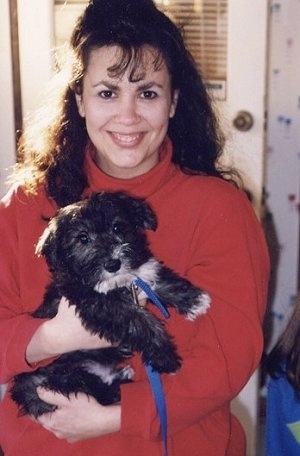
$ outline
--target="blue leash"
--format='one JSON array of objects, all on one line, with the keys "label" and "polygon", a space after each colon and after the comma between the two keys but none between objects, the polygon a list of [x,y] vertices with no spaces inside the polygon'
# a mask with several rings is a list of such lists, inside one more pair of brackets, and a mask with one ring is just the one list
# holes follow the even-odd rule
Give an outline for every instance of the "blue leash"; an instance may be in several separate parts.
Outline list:
[{"label": "blue leash", "polygon": [[167,441],[167,418],[166,405],[164,393],[159,373],[152,368],[151,364],[145,364],[145,367],[155,400],[156,406],[160,419],[161,429],[164,445],[164,456],[168,456]]},{"label": "blue leash", "polygon": [[158,308],[167,320],[170,316],[169,312],[157,297],[148,284],[139,277],[136,277],[134,284],[144,291],[145,293],[148,297]]},{"label": "blue leash", "polygon": [[[161,429],[164,445],[164,456],[168,456],[167,441],[167,415],[165,398],[162,384],[161,379],[159,373],[152,368],[151,364],[145,364],[145,367],[149,381],[151,386],[155,401],[157,410],[160,418]],[[134,282],[134,284],[144,291],[148,297],[158,308],[161,312],[165,318],[171,317],[168,311],[157,297],[148,284],[139,277],[137,277]]]}]

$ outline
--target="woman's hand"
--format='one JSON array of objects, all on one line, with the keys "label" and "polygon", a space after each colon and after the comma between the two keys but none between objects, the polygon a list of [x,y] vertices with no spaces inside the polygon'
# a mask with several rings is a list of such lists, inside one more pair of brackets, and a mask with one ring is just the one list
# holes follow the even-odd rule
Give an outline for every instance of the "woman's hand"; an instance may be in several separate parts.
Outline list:
[{"label": "woman's hand", "polygon": [[107,406],[103,406],[96,401],[93,397],[88,396],[83,393],[73,394],[68,398],[60,394],[48,391],[40,387],[37,390],[39,397],[44,401],[56,405],[58,408],[54,412],[41,415],[37,420],[43,427],[54,434],[57,438],[66,440],[71,443],[81,440],[102,436],[120,431],[121,421],[121,406],[118,404]]},{"label": "woman's hand", "polygon": [[26,359],[29,364],[35,363],[45,359],[78,349],[91,349],[102,348],[112,345],[105,339],[101,338],[97,335],[93,335],[87,330],[83,326],[80,319],[76,314],[74,305],[69,305],[69,302],[64,298],[62,298],[59,305],[58,311],[55,317],[46,321],[37,329],[27,347],[26,354]]}]

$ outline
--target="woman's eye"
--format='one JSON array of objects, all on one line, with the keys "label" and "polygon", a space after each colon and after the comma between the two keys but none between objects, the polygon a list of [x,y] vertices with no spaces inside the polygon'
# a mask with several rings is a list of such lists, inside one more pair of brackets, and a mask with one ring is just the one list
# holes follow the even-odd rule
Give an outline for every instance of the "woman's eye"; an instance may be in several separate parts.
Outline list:
[{"label": "woman's eye", "polygon": [[99,92],[99,96],[102,98],[107,99],[113,98],[114,97],[114,93],[110,90],[103,90]]},{"label": "woman's eye", "polygon": [[145,99],[153,99],[157,97],[157,93],[155,91],[151,90],[147,90],[141,93],[141,97]]},{"label": "woman's eye", "polygon": [[87,232],[81,232],[78,236],[79,241],[83,244],[86,244],[90,242],[91,240]]}]

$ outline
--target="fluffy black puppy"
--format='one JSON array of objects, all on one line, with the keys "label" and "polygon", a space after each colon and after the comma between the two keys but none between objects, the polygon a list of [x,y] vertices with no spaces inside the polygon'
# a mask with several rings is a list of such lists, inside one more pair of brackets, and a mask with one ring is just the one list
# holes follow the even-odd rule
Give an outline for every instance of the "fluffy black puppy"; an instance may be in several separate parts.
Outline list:
[{"label": "fluffy black puppy", "polygon": [[192,320],[207,310],[210,303],[209,296],[187,280],[180,277],[153,257],[148,245],[145,230],[155,230],[157,225],[155,214],[144,200],[131,197],[123,193],[110,193],[103,192],[94,194],[89,198],[61,209],[51,221],[39,241],[36,250],[37,254],[44,256],[54,279],[46,291],[43,304],[33,314],[37,318],[52,317],[56,315],[61,297],[65,296],[75,308],[85,328],[119,346],[97,350],[82,350],[64,354],[50,365],[38,368],[35,372],[21,374],[15,377],[11,392],[12,397],[19,406],[21,413],[39,416],[56,408],[40,400],[35,389],[39,385],[67,396],[72,393],[83,392],[94,397],[104,405],[120,401],[120,383],[130,381],[134,373],[129,366],[118,367],[120,363],[133,352],[140,352],[144,363],[151,364],[154,370],[167,373],[176,372],[181,364],[175,345],[165,329],[163,322],[140,305],[134,297],[133,287],[134,281],[138,277],[148,284],[165,307],[174,307],[179,313]]}]

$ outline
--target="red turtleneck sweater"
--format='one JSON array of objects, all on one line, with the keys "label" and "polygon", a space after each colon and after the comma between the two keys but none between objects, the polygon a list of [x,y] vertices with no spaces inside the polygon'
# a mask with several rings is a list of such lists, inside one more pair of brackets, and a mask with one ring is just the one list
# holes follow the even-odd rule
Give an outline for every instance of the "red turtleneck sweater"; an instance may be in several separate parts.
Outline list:
[{"label": "red turtleneck sweater", "polygon": [[[185,175],[171,161],[171,143],[167,141],[159,164],[146,174],[129,180],[116,179],[101,172],[93,161],[91,151],[87,151],[85,167],[89,183],[86,193],[103,190],[123,190],[147,199],[158,216],[158,230],[149,234],[150,245],[154,255],[182,275],[208,291],[212,298],[211,309],[193,323],[174,313],[166,323],[167,329],[174,337],[184,365],[177,375],[162,375],[168,410],[169,456],[244,456],[244,434],[237,420],[230,415],[230,402],[245,384],[259,362],[262,350],[262,337],[261,324],[265,308],[269,266],[265,242],[260,225],[245,195],[230,184],[217,178]],[[40,305],[49,274],[43,258],[36,257],[34,253],[35,245],[46,225],[41,216],[53,216],[57,208],[42,191],[36,196],[26,196],[20,188],[11,191],[2,201],[0,210],[0,383],[8,383],[13,375],[32,370],[25,360],[25,348],[41,321],[28,315]],[[143,365],[137,355],[132,361],[135,371],[134,383],[122,386],[122,423],[120,433],[71,444],[57,438],[27,417],[18,417],[17,409],[7,393],[0,405],[0,443],[6,456],[83,456],[92,455],[115,456],[162,456],[163,450],[155,405]]]}]

